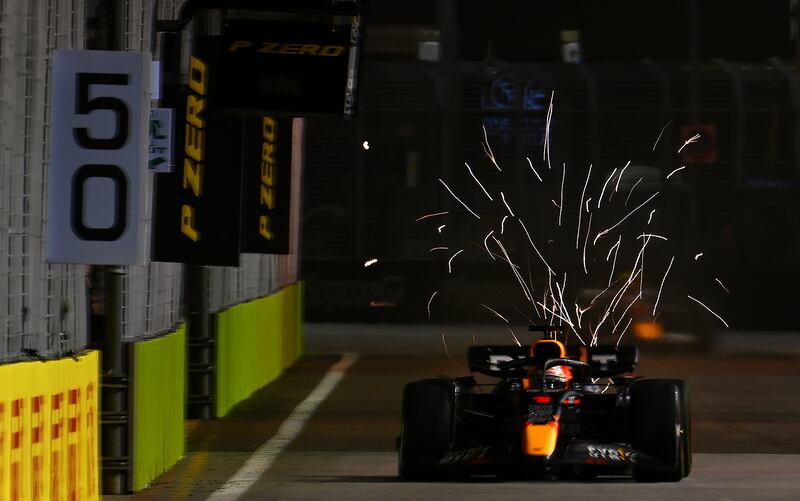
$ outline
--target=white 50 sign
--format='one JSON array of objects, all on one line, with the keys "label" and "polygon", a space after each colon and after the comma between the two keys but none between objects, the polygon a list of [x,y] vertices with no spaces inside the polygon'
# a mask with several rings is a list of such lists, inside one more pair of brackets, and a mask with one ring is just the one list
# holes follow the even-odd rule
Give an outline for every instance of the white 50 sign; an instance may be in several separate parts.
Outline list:
[{"label": "white 50 sign", "polygon": [[148,114],[149,110],[148,83],[149,55],[129,52],[60,50],[54,53],[48,192],[47,258],[49,262],[100,264],[135,264],[144,262],[144,241],[141,211],[144,206]]}]

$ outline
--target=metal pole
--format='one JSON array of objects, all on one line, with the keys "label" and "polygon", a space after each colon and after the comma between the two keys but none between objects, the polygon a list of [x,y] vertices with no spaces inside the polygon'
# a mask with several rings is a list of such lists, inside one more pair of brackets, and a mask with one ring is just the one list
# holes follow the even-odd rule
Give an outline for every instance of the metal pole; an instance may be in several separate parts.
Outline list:
[{"label": "metal pole", "polygon": [[[128,397],[127,354],[122,338],[122,277],[125,272],[124,268],[119,266],[101,266],[98,271],[103,275],[103,289],[104,319],[102,336],[101,381],[101,424],[102,490],[104,494],[123,494],[127,492],[129,467],[128,452]],[[98,25],[98,35],[91,49],[121,50],[124,44],[123,37],[124,32],[121,0],[109,0],[95,3]]]},{"label": "metal pole", "polygon": [[[187,320],[187,344],[188,394],[187,417],[192,418],[209,419],[215,417],[215,398],[214,377],[215,339],[210,323],[208,292],[209,284],[208,267],[193,265],[184,265],[184,301]],[[203,10],[195,15],[192,28],[193,37],[201,35],[214,34],[218,31],[221,24],[219,14]]]},{"label": "metal pole", "polygon": [[122,338],[122,278],[124,271],[123,267],[107,266],[103,268],[105,286],[105,317],[102,362],[103,378],[105,383],[102,394],[102,410],[107,426],[103,427],[102,444],[102,455],[106,464],[103,470],[103,492],[107,494],[123,494],[127,492],[127,468],[123,468],[130,463],[124,460],[128,451],[127,406],[127,366],[126,353]]}]

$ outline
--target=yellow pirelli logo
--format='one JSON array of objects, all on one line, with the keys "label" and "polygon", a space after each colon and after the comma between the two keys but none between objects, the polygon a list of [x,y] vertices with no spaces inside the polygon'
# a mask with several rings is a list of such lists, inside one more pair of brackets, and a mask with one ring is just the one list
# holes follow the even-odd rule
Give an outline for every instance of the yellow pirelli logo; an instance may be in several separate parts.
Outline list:
[{"label": "yellow pirelli logo", "polygon": [[[205,156],[205,142],[206,122],[203,117],[207,106],[207,77],[208,69],[206,63],[202,60],[193,56],[190,61],[189,84],[190,91],[187,96],[186,109],[186,126],[184,147],[185,155],[182,173],[182,188],[189,191],[194,199],[199,199],[203,193],[203,180]],[[202,237],[197,227],[197,217],[195,203],[184,203],[181,208],[180,221],[181,232],[195,243]]]},{"label": "yellow pirelli logo", "polygon": [[[262,153],[261,157],[259,206],[270,211],[274,210],[276,205],[276,189],[278,169],[276,158],[278,147],[278,123],[273,117],[265,116],[262,120]],[[271,222],[269,214],[261,214],[259,218],[259,233],[265,240],[272,240],[274,236],[271,227]]]},{"label": "yellow pirelli logo", "polygon": [[296,55],[303,56],[338,57],[345,53],[346,46],[340,45],[328,45],[296,43],[268,42],[244,40],[236,40],[231,43],[227,49],[229,52],[246,51],[267,54]]}]

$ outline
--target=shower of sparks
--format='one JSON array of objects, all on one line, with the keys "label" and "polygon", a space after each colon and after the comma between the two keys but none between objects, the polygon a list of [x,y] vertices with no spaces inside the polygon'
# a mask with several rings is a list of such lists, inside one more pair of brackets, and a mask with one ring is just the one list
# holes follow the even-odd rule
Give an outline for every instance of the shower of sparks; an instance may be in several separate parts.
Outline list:
[{"label": "shower of sparks", "polygon": [[[536,288],[533,285],[532,273],[529,258],[528,261],[528,285],[530,286],[529,290],[532,291]],[[537,317],[542,318],[538,308],[535,302],[531,302],[534,308],[534,310],[537,315]],[[531,320],[528,324],[534,324]],[[526,315],[526,319],[528,318]]]},{"label": "shower of sparks", "polygon": [[429,214],[424,215],[416,219],[415,222],[418,222],[431,217],[446,215],[450,212],[446,211],[443,211],[445,212],[440,212]]},{"label": "shower of sparks", "polygon": [[607,178],[602,187],[602,189],[599,198],[598,196],[597,207],[599,209],[607,186],[609,182],[614,176],[618,169],[614,168],[612,172]]},{"label": "shower of sparks", "polygon": [[550,129],[553,111],[554,91],[551,91],[551,96],[548,108],[546,123],[544,143],[543,150],[543,160],[546,160],[548,165],[548,170],[551,170],[550,159]]},{"label": "shower of sparks", "polygon": [[647,238],[645,239],[655,238],[660,239],[666,241],[668,240],[668,238],[662,235],[655,234],[651,233],[644,233],[637,236],[637,241],[638,239]]},{"label": "shower of sparks", "polygon": [[730,294],[730,292],[726,286],[717,278],[715,278],[715,281],[724,289],[726,293]]},{"label": "shower of sparks", "polygon": [[512,272],[520,285],[522,290],[528,301],[533,301],[532,292],[530,291],[519,273],[518,269],[519,267],[515,265],[511,261],[507,251],[501,242],[497,238],[493,236],[492,238],[501,250],[505,258],[504,260],[510,264]]},{"label": "shower of sparks", "polygon": [[592,219],[593,214],[590,213],[586,236],[584,240],[583,253],[583,267],[584,271],[588,276],[588,271],[586,261],[586,254],[587,244],[590,236]]},{"label": "shower of sparks", "polygon": [[[620,182],[623,176],[626,169],[630,166],[631,162],[632,161],[628,161],[624,167],[623,167],[618,176],[614,191],[616,192],[618,191]],[[610,194],[609,201],[611,197],[611,195]]]},{"label": "shower of sparks", "polygon": [[451,361],[453,360],[449,352],[445,338],[445,334],[446,333],[442,332],[441,338],[444,349],[446,354]]},{"label": "shower of sparks", "polygon": [[672,123],[673,119],[670,119],[663,127],[658,135],[658,136],[655,141],[652,148],[652,151],[655,151],[657,145],[663,134],[668,126]]},{"label": "shower of sparks", "polygon": [[564,162],[562,165],[562,175],[560,191],[560,202],[558,206],[559,210],[558,222],[558,226],[561,227],[562,223],[562,216],[564,193],[564,187],[565,177],[566,165]]},{"label": "shower of sparks", "polygon": [[508,319],[490,307],[484,304],[480,303],[480,307],[481,306],[488,310],[496,316],[501,319],[507,323],[510,323]]},{"label": "shower of sparks", "polygon": [[[527,206],[533,211],[544,206],[545,210],[525,215],[521,205],[515,214],[504,191],[493,189],[491,194],[468,163],[464,162],[467,172],[460,171],[462,184],[456,184],[464,199],[459,198],[442,177],[438,179],[452,197],[481,222],[470,229],[475,232],[458,237],[476,250],[474,254],[482,257],[484,251],[503,268],[507,265],[520,287],[514,290],[516,300],[500,297],[488,285],[491,301],[505,301],[506,317],[486,304],[477,303],[506,325],[524,318],[529,324],[540,323],[562,327],[570,342],[596,346],[603,335],[619,345],[643,305],[648,311],[652,307],[653,322],[660,317],[661,298],[670,290],[666,279],[676,276],[679,265],[691,263],[691,255],[663,255],[659,243],[659,253],[648,249],[654,241],[669,242],[668,235],[644,231],[651,228],[658,205],[654,201],[661,193],[649,187],[644,178],[633,174],[621,182],[632,160],[608,172],[595,174],[603,179],[592,179],[593,164],[588,164],[582,189],[566,193],[566,162],[562,162],[560,185],[556,187],[558,173],[552,172],[550,142],[553,97],[551,93],[542,156],[548,168],[535,167],[531,156],[524,157],[543,191],[525,195],[542,204]],[[482,150],[498,171],[503,172],[489,143],[487,128],[482,126]],[[699,300],[689,294],[688,298],[697,303],[727,326],[727,322]],[[490,203],[475,208],[485,213],[483,220],[464,200],[477,206],[485,195]],[[452,274],[453,260],[466,249],[462,248],[447,259],[448,274]],[[568,289],[565,268],[578,272],[578,279],[573,278]],[[660,131],[652,146],[655,152],[671,120]],[[429,297],[427,304],[428,320],[432,317],[431,307],[438,290]],[[421,216],[416,221],[449,214],[439,212]],[[548,199],[557,210],[557,226],[553,225],[556,214],[545,205]],[[536,224],[529,229],[523,219],[535,217]],[[450,251],[451,247],[437,245],[429,251]],[[517,345],[523,345],[509,326],[508,330]],[[450,356],[444,332],[441,341],[446,353]],[[678,151],[698,139],[697,135],[684,143]],[[667,174],[667,179],[687,166],[682,166]],[[508,223],[509,218],[518,220],[520,228]],[[629,192],[614,199],[621,187]],[[725,292],[730,292],[719,279],[714,279]],[[524,265],[521,260],[527,265],[527,275],[515,261]],[[651,306],[650,293],[656,291],[655,301]],[[576,251],[571,252],[573,231]],[[541,249],[534,242],[533,235],[543,245]],[[696,262],[703,256],[702,252],[693,256]],[[437,227],[440,234],[446,225],[441,224]],[[599,243],[604,236],[611,241]],[[521,242],[526,237],[530,247]],[[548,260],[559,266],[553,269]]]},{"label": "shower of sparks", "polygon": [[[598,324],[597,324],[592,332],[592,344],[596,346],[599,329],[608,318],[613,316],[618,305],[624,296],[628,288],[635,282],[637,277],[642,273],[640,268],[636,273],[627,280],[623,286],[619,289],[605,309]],[[631,305],[640,299],[641,295],[639,295],[632,301]]]},{"label": "shower of sparks", "polygon": [[512,217],[516,217],[515,216],[512,210],[507,202],[503,192],[502,191],[500,192],[501,198],[506,208]]},{"label": "shower of sparks", "polygon": [[699,133],[693,136],[685,141],[683,145],[678,149],[677,153],[679,153],[688,145],[697,141],[701,136]]},{"label": "shower of sparks", "polygon": [[730,328],[727,322],[721,317],[702,302],[695,298],[690,295],[687,295],[688,298],[694,301],[703,307],[717,318],[724,324],[726,328]]},{"label": "shower of sparks", "polygon": [[657,196],[661,192],[656,192],[642,203],[631,211],[613,226],[597,234],[592,244],[596,244],[597,240],[612,230],[620,225],[629,217],[639,209],[648,203]]},{"label": "shower of sparks", "polygon": [[487,242],[488,238],[491,236],[494,231],[495,230],[491,230],[486,236],[483,241],[484,246],[487,252],[491,258],[492,260],[496,261],[496,259],[493,254],[495,254],[493,252],[489,250]]},{"label": "shower of sparks", "polygon": [[547,268],[550,275],[555,274],[552,269],[533,242],[533,241],[526,227],[521,219],[517,219],[522,227],[527,237],[529,242],[541,260]]},{"label": "shower of sparks", "polygon": [[499,171],[503,171],[497,163],[495,157],[491,148],[489,144],[487,132],[485,126],[482,125],[484,136],[485,141],[482,145],[485,153],[490,160],[497,169]]},{"label": "shower of sparks", "polygon": [[581,197],[580,202],[578,209],[578,219],[576,235],[575,246],[576,251],[579,247],[579,240],[581,225],[583,201],[585,197],[586,189],[587,189],[592,169],[592,164],[590,164],[589,167]]},{"label": "shower of sparks", "polygon": [[642,182],[643,178],[639,178],[636,182],[631,188],[627,197],[624,204],[627,208],[627,205],[636,187]]},{"label": "shower of sparks", "polygon": [[362,148],[365,150],[369,150],[370,147],[368,141],[364,141],[362,144]]},{"label": "shower of sparks", "polygon": [[368,260],[364,263],[364,267],[366,268],[378,262],[378,259],[374,258],[369,260]]},{"label": "shower of sparks", "polygon": [[614,323],[611,333],[615,334],[619,325],[625,317],[630,308],[637,302],[643,298],[641,293],[634,297],[634,298],[625,309],[619,317],[619,320]]},{"label": "shower of sparks", "polygon": [[621,241],[621,234],[617,241],[610,249],[606,259],[606,263],[609,260],[612,250],[615,250],[614,258],[608,280],[608,287],[610,287],[613,279],[614,273],[616,266],[617,258]]},{"label": "shower of sparks", "polygon": [[465,162],[464,164],[466,167],[468,171],[471,176],[481,189],[491,202],[493,199],[481,182],[477,179],[469,165]]},{"label": "shower of sparks", "polygon": [[427,310],[428,318],[430,321],[431,315],[431,305],[434,298],[438,293],[439,292],[438,290],[433,292],[433,293],[430,297],[427,303]]},{"label": "shower of sparks", "polygon": [[[503,256],[497,253],[492,251],[486,247],[486,242],[484,242],[484,250],[487,250],[490,254],[493,257],[507,263],[514,269],[519,270],[520,266],[513,263],[508,260]],[[476,247],[480,247],[478,244],[470,241],[469,243]],[[493,233],[493,231],[489,233]]]},{"label": "shower of sparks", "polygon": [[441,233],[442,231],[446,226],[446,224],[444,224],[440,225],[437,229],[438,233]]},{"label": "shower of sparks", "polygon": [[618,347],[623,336],[627,331],[631,324],[633,320],[632,316],[628,321],[626,325],[622,330],[617,340],[616,345]]},{"label": "shower of sparks", "polygon": [[542,182],[542,178],[541,177],[533,166],[532,162],[529,157],[525,157],[528,162],[531,170],[536,176],[540,182]]},{"label": "shower of sparks", "polygon": [[670,172],[666,177],[666,179],[668,179],[674,174],[686,168],[686,166],[685,165],[677,168]]},{"label": "shower of sparks", "polygon": [[670,270],[673,264],[674,260],[674,255],[670,261],[666,271],[663,277],[660,285],[655,303],[653,308],[652,315],[656,314],[657,307],[661,296],[663,287]]},{"label": "shower of sparks", "polygon": [[480,216],[478,215],[473,211],[462,201],[458,198],[444,181],[440,178],[439,179],[440,183],[444,186],[451,195],[454,198],[460,203],[473,215],[478,219],[480,219]]},{"label": "shower of sparks", "polygon": [[464,252],[464,249],[462,249],[458,251],[452,256],[450,258],[448,261],[448,273],[451,274],[452,272],[452,263],[453,259],[461,253]]},{"label": "shower of sparks", "polygon": [[514,310],[525,318],[528,324],[529,325],[533,325],[534,323],[532,319],[512,303],[506,299],[506,301]]}]

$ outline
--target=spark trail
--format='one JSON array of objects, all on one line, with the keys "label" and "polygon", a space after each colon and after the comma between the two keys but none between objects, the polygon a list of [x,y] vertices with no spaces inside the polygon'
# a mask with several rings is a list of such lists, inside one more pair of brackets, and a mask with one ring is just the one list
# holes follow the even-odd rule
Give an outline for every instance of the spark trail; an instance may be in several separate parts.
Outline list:
[{"label": "spark trail", "polygon": [[[489,300],[472,300],[469,304],[491,312],[491,319],[508,325],[521,320],[531,324],[533,318],[550,325],[560,325],[569,336],[583,344],[597,345],[602,337],[609,337],[606,342],[619,344],[634,322],[659,322],[670,291],[680,288],[665,285],[682,279],[681,266],[691,266],[694,274],[702,252],[693,256],[666,251],[675,245],[662,225],[651,226],[655,213],[669,208],[658,198],[661,192],[650,187],[643,178],[622,182],[634,160],[627,160],[623,166],[603,171],[599,164],[588,163],[588,169],[582,173],[570,170],[564,161],[560,172],[553,171],[550,145],[554,93],[551,96],[541,153],[546,167],[535,166],[530,156],[523,156],[532,175],[503,170],[490,144],[492,139],[484,125],[480,143],[487,158],[499,174],[494,174],[501,184],[490,191],[481,181],[482,172],[466,162],[457,179],[439,180],[451,197],[464,207],[478,222],[461,212],[435,212],[421,216],[416,221],[447,216],[447,220],[438,225],[439,232],[447,225],[448,231],[436,237],[448,239],[446,244],[429,247],[430,251],[457,249],[453,255],[436,254],[447,263],[448,275],[453,273],[453,262],[460,254],[465,271],[483,271],[488,266],[516,284],[498,296],[495,288],[476,280],[475,288],[489,288],[491,301],[504,300],[510,308],[505,316],[486,304]],[[690,299],[728,326],[727,322],[698,298],[688,295]],[[655,152],[671,120],[659,132],[651,148]],[[437,290],[427,300],[427,315],[430,320],[433,301],[441,291]],[[718,283],[714,291],[730,293],[720,279],[709,277]],[[604,245],[598,245],[602,238],[613,233],[617,238]],[[506,327],[515,343],[523,343],[510,327]],[[698,139],[698,135],[684,142],[677,152]],[[687,166],[681,166],[666,174],[668,179]],[[526,277],[517,263],[528,263]],[[648,160],[636,158],[636,165],[648,165]],[[527,171],[523,162],[513,162],[516,167]],[[656,222],[670,222],[669,213]],[[621,187],[626,193],[615,198]],[[567,288],[568,273],[572,280]],[[442,344],[447,348],[443,333]]]}]

